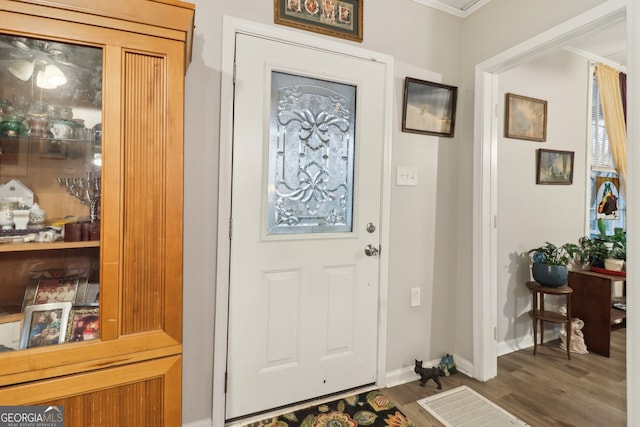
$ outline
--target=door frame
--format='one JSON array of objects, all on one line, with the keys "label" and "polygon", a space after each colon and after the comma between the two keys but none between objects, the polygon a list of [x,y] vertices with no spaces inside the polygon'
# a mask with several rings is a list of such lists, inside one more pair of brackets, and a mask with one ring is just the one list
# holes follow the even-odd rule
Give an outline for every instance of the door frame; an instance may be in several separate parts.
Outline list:
[{"label": "door frame", "polygon": [[[497,235],[498,213],[497,206],[498,166],[497,161],[498,139],[502,130],[498,123],[497,110],[499,103],[499,90],[500,74],[526,62],[545,55],[566,45],[569,40],[604,27],[625,17],[627,6],[626,0],[610,0],[496,55],[476,65],[475,72],[474,137],[474,165],[473,212],[481,212],[473,219],[473,350],[474,356],[473,377],[481,381],[486,381],[496,376],[498,351],[495,333],[498,311],[498,282]],[[627,334],[627,348],[633,348],[628,339],[634,334]],[[632,322],[627,321],[627,329],[633,329]],[[631,397],[629,385],[627,399]]]},{"label": "door frame", "polygon": [[330,52],[378,62],[384,64],[386,71],[385,96],[385,128],[383,146],[381,210],[380,211],[380,244],[382,249],[379,256],[378,334],[377,347],[377,386],[384,386],[386,367],[387,319],[387,301],[389,258],[387,249],[389,245],[392,135],[393,70],[393,57],[298,31],[256,23],[224,15],[223,22],[221,81],[220,131],[218,199],[217,253],[214,332],[212,418],[213,425],[225,425],[225,383],[229,302],[230,229],[232,176],[233,118],[234,87],[233,82],[236,34],[242,33],[318,50],[325,50]]}]

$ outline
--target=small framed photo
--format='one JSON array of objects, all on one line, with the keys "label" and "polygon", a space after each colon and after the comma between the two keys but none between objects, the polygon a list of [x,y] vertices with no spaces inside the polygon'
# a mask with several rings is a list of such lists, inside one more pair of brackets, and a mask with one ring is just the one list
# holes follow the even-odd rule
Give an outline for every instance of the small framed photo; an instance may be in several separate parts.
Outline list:
[{"label": "small framed photo", "polygon": [[457,96],[457,87],[406,77],[404,87],[402,126],[402,131],[407,132],[446,137],[454,137]]},{"label": "small framed photo", "polygon": [[573,176],[574,156],[574,152],[557,150],[537,149],[537,163],[536,184],[572,185]]},{"label": "small framed photo", "polygon": [[85,299],[87,288],[88,269],[76,268],[68,269],[36,270],[29,273],[29,281],[26,287],[23,303],[23,311],[29,306],[39,304],[45,304],[59,302],[72,302],[78,304],[83,304]]},{"label": "small framed photo", "polygon": [[37,290],[37,281],[30,280],[26,287],[25,294],[23,300],[22,312],[24,312],[27,307],[33,305],[35,299],[35,295]]},{"label": "small framed photo", "polygon": [[21,334],[20,345],[20,349],[32,348],[53,345],[64,342],[66,329],[70,310],[72,306],[72,302],[65,302],[63,303],[54,303],[37,305],[33,305],[26,308],[24,314],[24,323]]},{"label": "small framed photo", "polygon": [[65,342],[75,342],[91,340],[100,338],[99,308],[86,306],[84,307],[72,307],[69,314],[65,338]]},{"label": "small framed photo", "polygon": [[504,133],[506,138],[512,138],[542,142],[546,141],[547,117],[547,101],[523,96],[510,93],[507,93],[505,103],[505,114]]},{"label": "small framed photo", "polygon": [[361,42],[363,38],[362,23],[363,11],[363,0],[274,0],[274,23],[331,36]]},{"label": "small framed photo", "polygon": [[91,282],[87,284],[86,294],[85,294],[83,303],[86,305],[99,305],[99,298],[100,284],[97,282]]},{"label": "small framed photo", "polygon": [[59,302],[74,302],[76,298],[76,294],[78,289],[79,279],[78,277],[74,277],[70,278],[53,278],[41,279],[39,280],[35,296],[34,304],[45,304]]}]

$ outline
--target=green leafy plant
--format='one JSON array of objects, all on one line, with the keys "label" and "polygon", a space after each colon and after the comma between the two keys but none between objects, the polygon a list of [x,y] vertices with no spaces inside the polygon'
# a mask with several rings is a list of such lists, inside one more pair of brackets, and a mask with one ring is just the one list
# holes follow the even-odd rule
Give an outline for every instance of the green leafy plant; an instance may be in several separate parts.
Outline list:
[{"label": "green leafy plant", "polygon": [[620,229],[616,229],[615,234],[610,236],[599,236],[595,237],[585,236],[580,238],[578,242],[577,249],[575,253],[576,259],[583,263],[588,263],[592,266],[597,267],[604,267],[604,260],[608,258],[613,258],[626,260],[626,234]]},{"label": "green leafy plant", "polygon": [[579,246],[573,243],[566,243],[561,246],[557,246],[554,244],[547,241],[545,245],[529,250],[528,253],[533,254],[532,258],[534,263],[553,265],[558,265],[567,266],[569,262],[573,259],[575,255],[580,253],[580,249]]},{"label": "green leafy plant", "polygon": [[584,236],[579,239],[578,244],[577,258],[580,262],[594,265],[594,263],[602,263],[602,261],[608,257],[609,250],[604,239],[600,238],[592,238],[589,236]]},{"label": "green leafy plant", "polygon": [[608,240],[613,243],[613,247],[609,250],[608,257],[617,259],[626,260],[626,235],[621,228],[616,228],[614,235],[610,236],[607,236]]}]

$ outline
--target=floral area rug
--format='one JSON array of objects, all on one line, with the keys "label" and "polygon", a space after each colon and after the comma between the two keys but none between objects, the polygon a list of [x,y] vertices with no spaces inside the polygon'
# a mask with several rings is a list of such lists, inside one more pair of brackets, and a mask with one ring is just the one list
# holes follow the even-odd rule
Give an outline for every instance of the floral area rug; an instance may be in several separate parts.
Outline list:
[{"label": "floral area rug", "polygon": [[391,401],[378,390],[358,394],[323,404],[299,410],[279,416],[246,425],[245,427],[355,427],[360,426],[383,427],[416,427],[402,412],[395,407]]}]

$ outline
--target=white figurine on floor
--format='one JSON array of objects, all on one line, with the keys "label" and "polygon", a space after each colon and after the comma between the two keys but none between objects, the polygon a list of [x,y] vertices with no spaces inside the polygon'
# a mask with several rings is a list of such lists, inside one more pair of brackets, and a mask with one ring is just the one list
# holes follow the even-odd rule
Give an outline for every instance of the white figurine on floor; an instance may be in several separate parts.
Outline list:
[{"label": "white figurine on floor", "polygon": [[[573,318],[571,325],[571,342],[569,347],[570,351],[580,354],[587,354],[588,352],[584,339],[584,336],[582,330],[584,326],[584,321],[578,318]],[[566,351],[566,331],[563,327],[560,332],[560,337],[561,341],[560,348]],[[566,315],[566,310],[563,306],[559,311]]]}]

